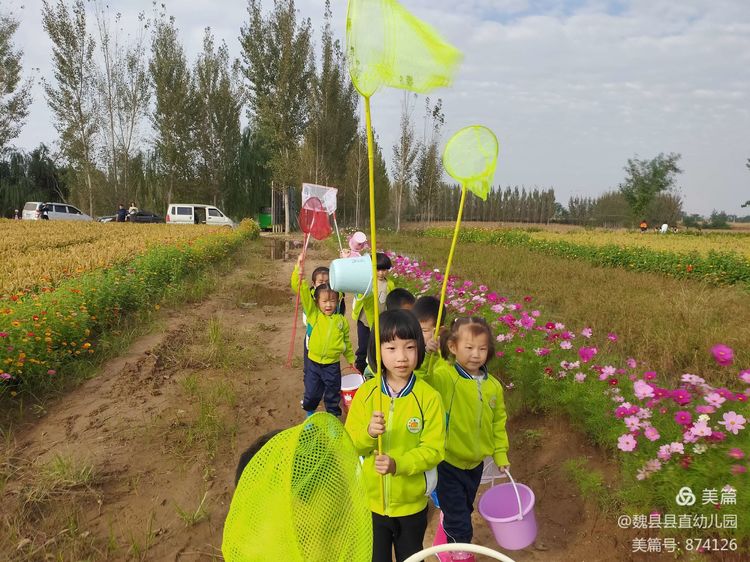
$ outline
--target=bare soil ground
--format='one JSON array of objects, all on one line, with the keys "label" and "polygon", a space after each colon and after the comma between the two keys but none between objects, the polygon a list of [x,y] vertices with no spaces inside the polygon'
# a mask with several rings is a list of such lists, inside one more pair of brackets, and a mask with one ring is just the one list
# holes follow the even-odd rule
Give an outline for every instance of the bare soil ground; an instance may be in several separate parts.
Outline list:
[{"label": "bare soil ground", "polygon": [[[248,245],[235,270],[218,280],[214,293],[203,301],[165,312],[152,333],[134,341],[126,353],[104,365],[95,377],[28,418],[22,425],[3,432],[0,447],[0,494],[3,507],[0,519],[0,560],[221,560],[222,525],[232,497],[235,466],[240,452],[266,431],[298,424],[302,420],[301,330],[298,330],[295,364],[290,370],[284,367],[292,330],[293,297],[288,280],[298,250],[289,250],[290,242],[268,240]],[[536,491],[539,538],[536,547],[510,554],[516,561],[564,561],[639,560],[630,555],[633,532],[622,531],[594,505],[583,500],[562,464],[572,457],[587,457],[593,467],[610,470],[601,455],[562,419],[524,415],[511,421],[509,429],[514,476]],[[496,546],[486,524],[475,514],[476,543]],[[322,265],[331,258],[324,249],[311,249],[309,266]],[[437,517],[433,511],[425,545],[431,544]]]}]

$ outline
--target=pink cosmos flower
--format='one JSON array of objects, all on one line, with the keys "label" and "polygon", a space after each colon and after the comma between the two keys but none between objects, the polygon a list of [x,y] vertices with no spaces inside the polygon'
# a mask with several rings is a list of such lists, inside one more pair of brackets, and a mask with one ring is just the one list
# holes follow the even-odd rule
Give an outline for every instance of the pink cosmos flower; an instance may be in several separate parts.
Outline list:
[{"label": "pink cosmos flower", "polygon": [[644,379],[647,380],[655,380],[657,376],[657,373],[653,371],[648,371],[644,373]]},{"label": "pink cosmos flower", "polygon": [[743,474],[747,472],[747,468],[742,465],[736,464],[731,466],[731,473],[734,475],[738,475]]},{"label": "pink cosmos flower", "polygon": [[0,332],[0,338],[6,338],[8,337],[8,333],[6,332]]},{"label": "pink cosmos flower", "polygon": [[615,367],[611,366],[612,365],[607,365],[602,368],[602,374],[607,376],[607,377],[615,375],[616,371]]},{"label": "pink cosmos flower", "polygon": [[660,435],[658,431],[655,427],[651,426],[647,427],[644,432],[645,437],[651,441],[655,441],[659,439]]},{"label": "pink cosmos flower", "polygon": [[535,318],[538,318],[541,314],[542,313],[538,310],[534,310],[531,312],[531,316]]},{"label": "pink cosmos flower", "polygon": [[634,384],[634,390],[635,394],[638,399],[642,400],[653,397],[654,393],[653,388],[649,384],[642,380],[637,380]]},{"label": "pink cosmos flower", "polygon": [[584,382],[586,378],[586,374],[579,372],[578,374],[577,372],[574,378],[577,383],[582,383]]},{"label": "pink cosmos flower", "polygon": [[705,396],[705,400],[712,406],[717,408],[721,406],[726,400],[723,396],[716,392],[712,392]]},{"label": "pink cosmos flower", "polygon": [[47,371],[47,373],[48,375],[53,376],[56,374],[56,370],[52,369],[51,369]]},{"label": "pink cosmos flower", "polygon": [[591,361],[598,352],[597,348],[593,347],[582,347],[578,349],[578,354],[581,360],[585,363]]},{"label": "pink cosmos flower", "polygon": [[703,378],[697,376],[692,374],[683,374],[681,378],[682,381],[696,386],[700,386],[705,382]]},{"label": "pink cosmos flower", "polygon": [[711,414],[715,412],[715,408],[713,406],[705,405],[698,405],[695,409],[697,414]]},{"label": "pink cosmos flower", "polygon": [[618,336],[614,333],[610,333],[607,335],[607,339],[612,342],[614,342],[618,341]]},{"label": "pink cosmos flower", "polygon": [[683,443],[677,442],[673,442],[669,444],[670,452],[674,454],[684,454],[684,447]]},{"label": "pink cosmos flower", "polygon": [[8,380],[12,378],[12,376],[8,373],[2,372],[4,373],[0,373],[0,379],[3,380]]},{"label": "pink cosmos flower", "polygon": [[647,461],[645,465],[646,470],[650,471],[651,472],[655,472],[661,469],[662,465],[662,463],[657,459],[652,459],[648,461]]},{"label": "pink cosmos flower", "polygon": [[568,350],[572,348],[572,344],[570,341],[564,340],[562,341],[561,341],[559,345],[561,349]]},{"label": "pink cosmos flower", "polygon": [[728,455],[730,457],[737,460],[740,460],[744,458],[745,454],[743,450],[735,447],[729,450]]},{"label": "pink cosmos flower", "polygon": [[671,392],[671,397],[673,401],[682,406],[686,405],[691,402],[692,397],[690,393],[686,390],[682,389],[676,389]]},{"label": "pink cosmos flower", "polygon": [[745,428],[746,419],[741,415],[733,411],[723,413],[723,420],[718,423],[725,426],[726,430],[736,435],[740,432],[739,431]]},{"label": "pink cosmos flower", "polygon": [[591,328],[587,327],[586,327],[581,331],[581,335],[586,338],[590,338],[593,334],[593,330]]},{"label": "pink cosmos flower", "polygon": [[633,451],[636,447],[637,443],[635,439],[630,433],[621,435],[618,439],[618,448],[625,452],[629,452]]},{"label": "pink cosmos flower", "polygon": [[727,346],[723,344],[717,344],[711,348],[711,352],[714,358],[719,365],[723,366],[727,366],[733,364],[733,350]]},{"label": "pink cosmos flower", "polygon": [[549,354],[550,353],[550,349],[546,348],[535,348],[534,353],[538,356],[545,356]]},{"label": "pink cosmos flower", "polygon": [[516,353],[521,354],[525,351],[523,347],[517,347],[515,350]]},{"label": "pink cosmos flower", "polygon": [[713,431],[711,429],[705,421],[697,421],[690,430],[691,434],[697,437],[709,437]]},{"label": "pink cosmos flower", "polygon": [[694,443],[699,439],[689,430],[683,433],[683,441],[686,443]]},{"label": "pink cosmos flower", "polygon": [[658,459],[662,459],[661,460],[666,462],[667,461],[671,458],[671,454],[670,445],[666,444],[660,447],[657,454]]},{"label": "pink cosmos flower", "polygon": [[636,416],[628,416],[623,420],[628,430],[632,432],[638,430],[640,426],[640,419]]},{"label": "pink cosmos flower", "polygon": [[635,359],[633,358],[628,358],[626,362],[628,367],[631,369],[635,369],[637,367],[637,363]]},{"label": "pink cosmos flower", "polygon": [[750,383],[750,369],[746,370],[744,370],[739,373],[739,379],[746,383]]}]

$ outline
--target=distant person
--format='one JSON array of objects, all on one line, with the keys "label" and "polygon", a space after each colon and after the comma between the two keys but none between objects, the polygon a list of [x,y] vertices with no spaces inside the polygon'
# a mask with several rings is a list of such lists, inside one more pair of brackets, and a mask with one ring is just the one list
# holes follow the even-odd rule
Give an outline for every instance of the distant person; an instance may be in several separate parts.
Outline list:
[{"label": "distant person", "polygon": [[13,219],[16,220],[20,220],[21,218],[21,214],[18,209],[15,209],[14,212]]},{"label": "distant person", "polygon": [[41,210],[40,208],[41,214],[42,221],[43,220],[49,220],[49,205],[42,205]]},{"label": "distant person", "polygon": [[135,216],[138,212],[139,210],[135,203],[136,202],[131,202],[128,211],[128,217],[126,217],[126,220],[130,220],[130,221],[134,220]]},{"label": "distant person", "polygon": [[641,232],[643,233],[647,231],[648,227],[648,222],[647,224],[646,220],[642,220],[640,223],[639,227]]},{"label": "distant person", "polygon": [[118,209],[116,215],[116,222],[125,222],[127,218],[128,214],[128,212],[125,208],[123,204],[119,204]]}]

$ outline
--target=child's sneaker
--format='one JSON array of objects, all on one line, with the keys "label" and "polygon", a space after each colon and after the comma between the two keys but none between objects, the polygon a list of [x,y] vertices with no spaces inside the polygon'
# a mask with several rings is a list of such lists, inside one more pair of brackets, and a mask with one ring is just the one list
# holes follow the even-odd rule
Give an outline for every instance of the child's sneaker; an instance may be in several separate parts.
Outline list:
[{"label": "child's sneaker", "polygon": [[452,552],[452,562],[475,562],[475,558],[474,554],[467,552],[462,551]]}]

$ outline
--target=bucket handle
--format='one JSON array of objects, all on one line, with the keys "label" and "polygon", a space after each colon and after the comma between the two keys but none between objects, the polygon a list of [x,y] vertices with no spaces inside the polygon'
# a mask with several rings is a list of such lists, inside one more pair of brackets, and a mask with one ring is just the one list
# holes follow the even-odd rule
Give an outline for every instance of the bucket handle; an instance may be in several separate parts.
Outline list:
[{"label": "bucket handle", "polygon": [[[508,469],[503,469],[503,471],[507,476],[512,484],[517,500],[519,511],[517,518],[519,521],[523,519],[523,509],[521,500],[517,485],[515,481],[511,475]],[[496,478],[501,478],[504,476],[500,475],[492,478],[492,484],[494,487]]]}]

